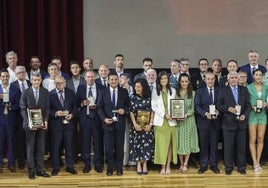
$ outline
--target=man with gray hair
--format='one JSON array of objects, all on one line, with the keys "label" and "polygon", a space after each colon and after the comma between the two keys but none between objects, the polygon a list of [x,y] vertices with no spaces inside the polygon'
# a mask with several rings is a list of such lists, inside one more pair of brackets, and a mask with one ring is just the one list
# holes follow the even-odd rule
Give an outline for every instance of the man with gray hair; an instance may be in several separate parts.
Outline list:
[{"label": "man with gray hair", "polygon": [[147,72],[146,79],[150,87],[151,92],[153,89],[156,89],[156,82],[157,74],[155,69],[148,69]]},{"label": "man with gray hair", "polygon": [[170,86],[176,89],[178,85],[178,81],[180,73],[181,66],[181,62],[177,59],[175,59],[171,61],[170,66],[171,74],[170,72],[169,80]]}]

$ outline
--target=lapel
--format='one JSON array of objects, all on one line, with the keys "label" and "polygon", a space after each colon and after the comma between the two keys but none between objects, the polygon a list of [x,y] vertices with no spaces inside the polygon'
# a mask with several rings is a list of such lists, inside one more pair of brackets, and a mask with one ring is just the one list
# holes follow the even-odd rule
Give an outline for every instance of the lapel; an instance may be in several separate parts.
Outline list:
[{"label": "lapel", "polygon": [[[232,96],[232,100],[233,98],[232,102],[233,100],[232,104],[236,105],[236,103],[233,93],[231,86],[230,85],[226,87],[228,87],[227,93],[228,92],[227,96]],[[238,102],[239,102],[239,98],[241,97],[238,97]],[[238,96],[239,96],[239,91],[238,92]],[[238,89],[239,90],[239,86]]]}]

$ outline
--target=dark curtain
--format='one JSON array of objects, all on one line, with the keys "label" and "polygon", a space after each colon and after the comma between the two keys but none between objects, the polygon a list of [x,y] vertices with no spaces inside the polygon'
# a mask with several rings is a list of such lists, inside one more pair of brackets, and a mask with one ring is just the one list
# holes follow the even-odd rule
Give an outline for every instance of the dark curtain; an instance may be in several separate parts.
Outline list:
[{"label": "dark curtain", "polygon": [[69,71],[69,62],[72,60],[77,60],[82,61],[84,52],[83,49],[83,0],[0,0],[0,58],[0,68],[7,67],[5,56],[6,52],[13,50],[17,53],[19,59],[18,64],[26,66],[27,71],[29,68],[30,57],[35,55],[39,57],[42,63],[42,69],[46,70],[52,56],[58,55],[62,58],[63,65],[62,67],[63,71]]}]

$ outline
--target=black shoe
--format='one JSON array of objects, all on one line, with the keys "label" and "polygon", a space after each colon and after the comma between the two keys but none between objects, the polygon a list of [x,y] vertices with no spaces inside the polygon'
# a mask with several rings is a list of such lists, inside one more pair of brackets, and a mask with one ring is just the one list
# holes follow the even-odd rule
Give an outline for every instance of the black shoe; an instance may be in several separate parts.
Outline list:
[{"label": "black shoe", "polygon": [[122,169],[118,169],[117,171],[117,175],[120,176],[124,175],[123,174],[123,170]]},{"label": "black shoe", "polygon": [[35,179],[35,173],[31,171],[30,173],[29,171],[29,179]]},{"label": "black shoe", "polygon": [[220,172],[220,171],[217,166],[209,168],[216,174],[219,174]]},{"label": "black shoe", "polygon": [[207,172],[207,167],[200,167],[199,171],[198,169],[198,174],[203,174],[206,170]]},{"label": "black shoe", "polygon": [[25,163],[21,162],[19,163],[18,164],[18,168],[20,169],[24,169],[25,167]]},{"label": "black shoe", "polygon": [[65,164],[64,165],[64,160],[62,159],[60,159],[60,165],[62,168]]},{"label": "black shoe", "polygon": [[16,169],[15,165],[8,165],[8,169],[13,173],[17,172],[16,171]]},{"label": "black shoe", "polygon": [[108,176],[112,176],[113,174],[113,169],[111,168],[107,168],[106,176],[107,175]]},{"label": "black shoe", "polygon": [[142,174],[144,175],[148,175],[148,171],[143,171]]},{"label": "black shoe", "polygon": [[102,173],[103,172],[103,168],[101,167],[95,167],[95,171],[98,173]]},{"label": "black shoe", "polygon": [[83,173],[89,173],[91,169],[91,167],[87,165],[85,165],[83,171]]},{"label": "black shoe", "polygon": [[77,174],[77,171],[73,168],[68,168],[67,166],[66,171],[72,174]]},{"label": "black shoe", "polygon": [[232,170],[226,170],[225,173],[227,175],[231,175],[232,174]]},{"label": "black shoe", "polygon": [[37,172],[36,175],[38,176],[47,177],[45,178],[51,177],[49,174],[44,171],[40,172]]},{"label": "black shoe", "polygon": [[238,170],[238,172],[242,175],[246,175],[246,171],[244,170]]},{"label": "black shoe", "polygon": [[143,171],[139,171],[141,172],[137,171],[138,176],[139,175],[142,175],[143,173]]},{"label": "black shoe", "polygon": [[51,174],[53,175],[51,176],[57,176],[59,172],[59,170],[57,169],[53,169]]}]

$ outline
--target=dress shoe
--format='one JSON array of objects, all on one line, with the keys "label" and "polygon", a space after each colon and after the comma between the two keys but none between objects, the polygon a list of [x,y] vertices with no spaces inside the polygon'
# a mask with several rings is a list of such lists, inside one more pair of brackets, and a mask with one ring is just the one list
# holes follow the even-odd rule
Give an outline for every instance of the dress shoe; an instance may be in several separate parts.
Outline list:
[{"label": "dress shoe", "polygon": [[117,175],[120,176],[124,175],[123,174],[123,170],[122,169],[118,169],[117,171]]},{"label": "dress shoe", "polygon": [[91,167],[87,165],[85,165],[83,169],[83,173],[89,173],[91,169]]},{"label": "dress shoe", "polygon": [[102,173],[103,172],[103,168],[101,167],[95,167],[95,171],[98,173]]},{"label": "dress shoe", "polygon": [[32,171],[30,171],[29,174],[29,179],[35,179],[35,173]]},{"label": "dress shoe", "polygon": [[113,169],[107,169],[106,175],[108,176],[112,176],[113,174]]},{"label": "dress shoe", "polygon": [[142,175],[144,173],[141,171],[137,171],[138,176],[139,175]]},{"label": "dress shoe", "polygon": [[148,175],[148,171],[143,171],[142,174],[144,175]]},{"label": "dress shoe", "polygon": [[73,168],[68,168],[67,166],[66,171],[72,174],[77,174],[77,171]]},{"label": "dress shoe", "polygon": [[3,173],[3,169],[4,168],[0,167],[0,174]]},{"label": "dress shoe", "polygon": [[225,171],[226,175],[231,175],[232,174],[232,170],[227,170]]},{"label": "dress shoe", "polygon": [[16,171],[15,165],[8,165],[8,169],[13,173],[17,172]]},{"label": "dress shoe", "polygon": [[57,169],[53,169],[51,174],[53,175],[51,176],[57,176],[59,172],[59,170]]},{"label": "dress shoe", "polygon": [[37,172],[36,175],[38,176],[47,177],[45,178],[51,177],[49,174],[44,171],[40,172]]},{"label": "dress shoe", "polygon": [[238,172],[242,175],[246,175],[246,171],[244,170],[238,170]]},{"label": "dress shoe", "polygon": [[24,169],[25,168],[25,164],[18,164],[18,168],[20,169]]},{"label": "dress shoe", "polygon": [[198,174],[203,174],[206,170],[207,172],[207,167],[200,167],[199,171],[198,169]]},{"label": "dress shoe", "polygon": [[212,167],[210,168],[215,174],[219,174],[220,172],[220,171],[217,166]]}]

